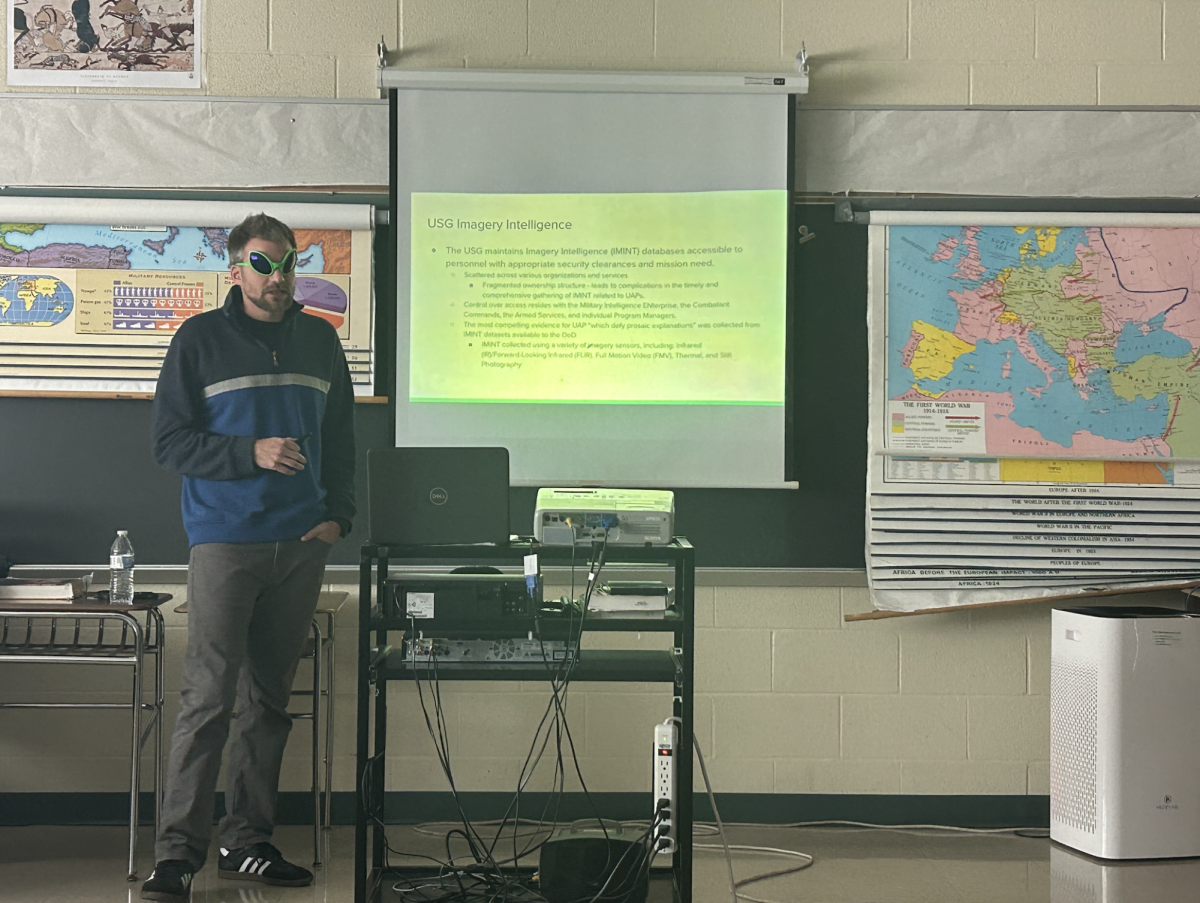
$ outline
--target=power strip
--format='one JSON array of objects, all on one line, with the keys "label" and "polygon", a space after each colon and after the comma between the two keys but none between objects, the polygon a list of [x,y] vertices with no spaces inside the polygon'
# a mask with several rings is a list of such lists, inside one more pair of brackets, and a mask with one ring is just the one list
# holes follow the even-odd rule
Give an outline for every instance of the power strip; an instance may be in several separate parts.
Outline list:
[{"label": "power strip", "polygon": [[678,748],[676,723],[670,721],[654,726],[654,771],[653,782],[655,803],[652,818],[657,820],[658,827],[654,830],[659,852],[674,853],[677,847],[677,836],[674,815],[676,795],[676,779],[675,758]]}]

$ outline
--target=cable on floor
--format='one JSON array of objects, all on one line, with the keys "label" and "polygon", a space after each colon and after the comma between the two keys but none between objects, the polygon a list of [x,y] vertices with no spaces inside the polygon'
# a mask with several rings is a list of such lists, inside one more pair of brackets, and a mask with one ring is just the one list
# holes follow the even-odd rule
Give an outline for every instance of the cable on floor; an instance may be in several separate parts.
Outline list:
[{"label": "cable on floor", "polygon": [[[716,828],[721,841],[721,845],[698,844],[693,847],[703,851],[722,851],[725,856],[732,903],[742,900],[752,903],[777,903],[777,901],[765,900],[740,893],[738,889],[760,881],[797,872],[811,866],[815,861],[812,855],[797,851],[747,845],[729,845],[711,786],[703,754],[697,738],[693,732],[692,741],[701,770],[706,792],[716,820]],[[731,850],[742,852],[772,855],[781,855],[801,860],[799,865],[760,874],[738,880],[734,876]],[[673,719],[678,724],[679,719]]]},{"label": "cable on floor", "polygon": [[[772,827],[793,828],[847,827],[875,830],[906,831],[936,831],[954,834],[975,835],[989,835],[1012,834],[1030,837],[1049,837],[1049,829],[1039,826],[1032,826],[997,828],[973,828],[958,826],[930,824],[905,824],[899,825],[870,823],[844,820],[821,820],[770,825]],[[735,823],[739,827],[761,827],[761,825],[749,823]]]}]

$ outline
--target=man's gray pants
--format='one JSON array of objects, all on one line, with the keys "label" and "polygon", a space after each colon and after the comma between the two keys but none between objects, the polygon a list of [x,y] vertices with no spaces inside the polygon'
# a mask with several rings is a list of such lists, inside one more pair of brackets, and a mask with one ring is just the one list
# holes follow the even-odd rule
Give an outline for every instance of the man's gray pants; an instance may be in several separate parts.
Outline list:
[{"label": "man's gray pants", "polygon": [[188,643],[181,680],[182,708],[174,727],[168,764],[160,832],[155,847],[156,860],[181,859],[198,869],[206,860],[212,833],[216,784],[235,709],[228,764],[224,816],[219,827],[220,845],[233,850],[272,838],[281,761],[292,723],[287,708],[298,660],[309,631],[331,546],[318,539],[256,544],[202,543],[191,548],[188,583]]}]

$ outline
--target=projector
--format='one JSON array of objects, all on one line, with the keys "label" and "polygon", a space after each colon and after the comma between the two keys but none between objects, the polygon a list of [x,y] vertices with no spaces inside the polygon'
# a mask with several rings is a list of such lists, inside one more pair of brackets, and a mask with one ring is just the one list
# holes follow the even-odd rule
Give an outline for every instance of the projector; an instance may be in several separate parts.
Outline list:
[{"label": "projector", "polygon": [[674,500],[672,491],[625,489],[544,489],[538,491],[535,514],[534,535],[539,542],[548,545],[570,545],[607,539],[609,545],[668,545],[673,538]]},{"label": "projector", "polygon": [[1200,620],[1183,612],[1160,608],[1086,607],[1052,612],[1050,769],[1051,839],[1100,859],[1146,859],[1200,856],[1200,771],[1194,761],[1200,746]]}]

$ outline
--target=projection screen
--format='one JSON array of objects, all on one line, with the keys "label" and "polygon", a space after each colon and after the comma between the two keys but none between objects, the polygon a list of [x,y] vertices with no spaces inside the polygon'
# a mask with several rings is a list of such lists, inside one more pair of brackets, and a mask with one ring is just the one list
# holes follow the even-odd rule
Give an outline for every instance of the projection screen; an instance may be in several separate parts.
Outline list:
[{"label": "projection screen", "polygon": [[788,94],[572,92],[402,88],[395,91],[394,226],[397,272],[396,445],[503,445],[509,449],[513,484],[574,485],[773,487],[784,486],[788,306],[789,108]]}]

